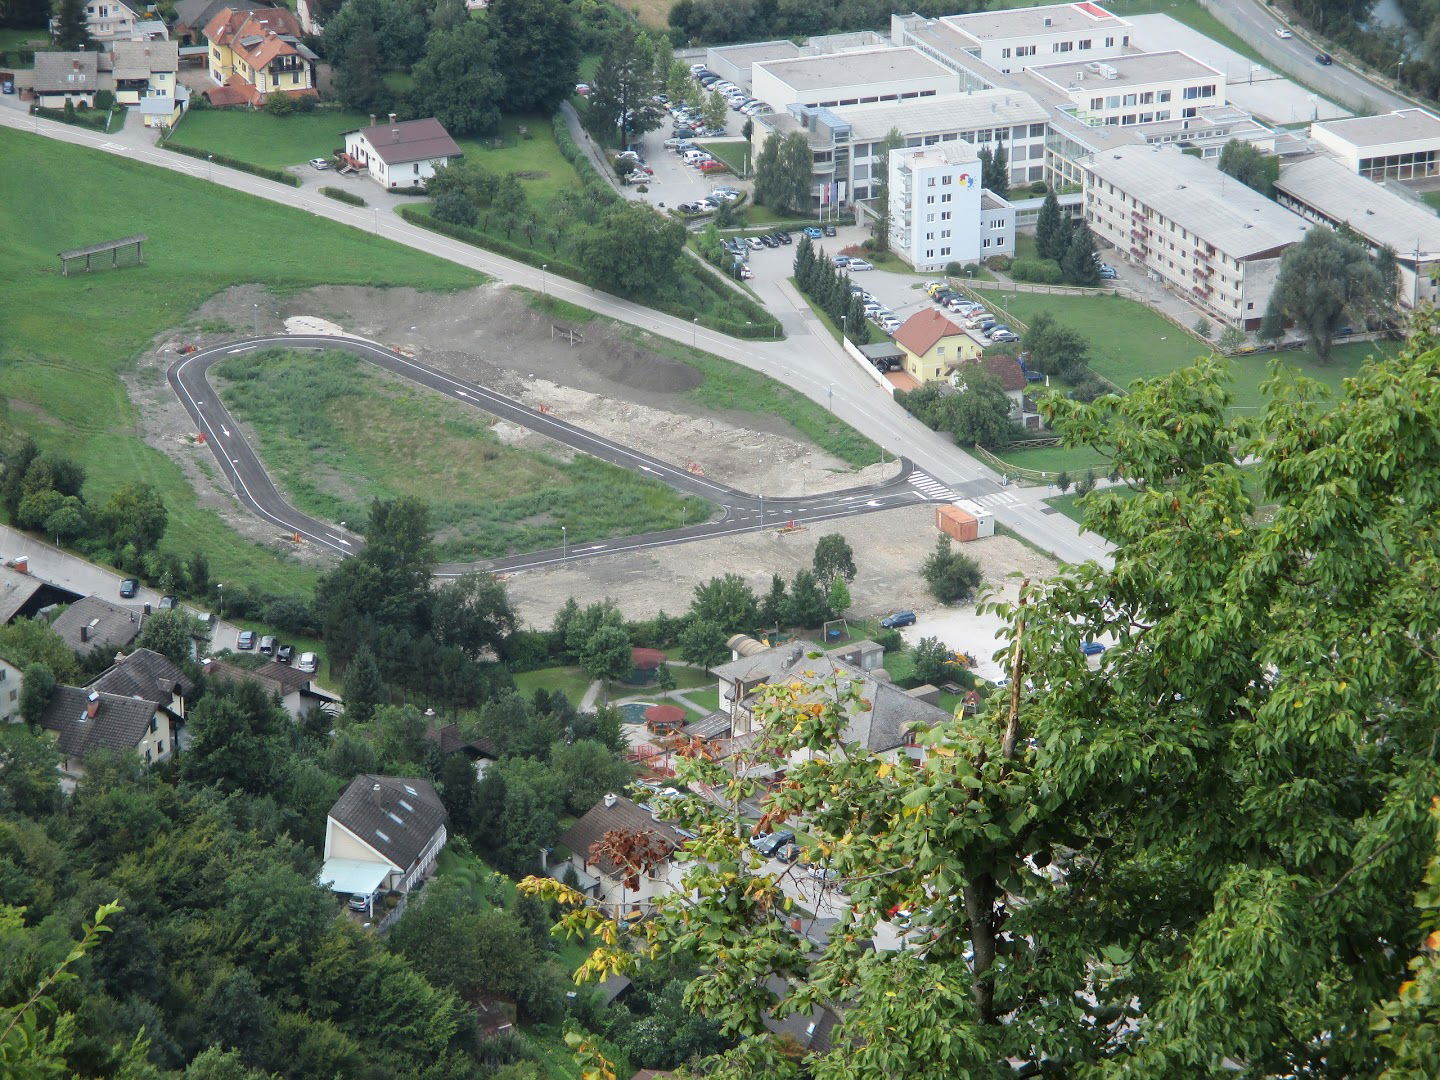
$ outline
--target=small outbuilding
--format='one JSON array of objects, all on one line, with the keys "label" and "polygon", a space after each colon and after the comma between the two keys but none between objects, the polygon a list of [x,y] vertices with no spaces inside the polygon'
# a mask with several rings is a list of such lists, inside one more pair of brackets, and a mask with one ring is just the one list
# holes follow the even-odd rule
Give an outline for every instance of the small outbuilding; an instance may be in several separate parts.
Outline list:
[{"label": "small outbuilding", "polygon": [[679,731],[686,723],[686,710],[682,707],[670,704],[649,706],[645,712],[645,725],[650,734],[667,734]]}]

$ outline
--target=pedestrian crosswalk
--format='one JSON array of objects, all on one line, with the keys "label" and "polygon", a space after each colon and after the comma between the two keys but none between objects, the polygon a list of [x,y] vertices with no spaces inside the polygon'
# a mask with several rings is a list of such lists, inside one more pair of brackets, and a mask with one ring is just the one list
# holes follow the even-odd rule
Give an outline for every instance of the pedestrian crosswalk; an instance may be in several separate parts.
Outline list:
[{"label": "pedestrian crosswalk", "polygon": [[922,471],[917,470],[908,475],[908,482],[929,499],[936,501],[952,501],[959,497],[953,490]]},{"label": "pedestrian crosswalk", "polygon": [[1009,491],[999,491],[971,500],[982,505],[988,506],[1015,505],[1021,501],[1018,496]]}]

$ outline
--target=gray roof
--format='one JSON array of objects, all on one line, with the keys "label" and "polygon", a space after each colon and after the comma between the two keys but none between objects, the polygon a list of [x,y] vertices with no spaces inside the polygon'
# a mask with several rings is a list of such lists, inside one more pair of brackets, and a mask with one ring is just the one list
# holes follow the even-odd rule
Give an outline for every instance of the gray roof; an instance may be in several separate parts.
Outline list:
[{"label": "gray roof", "polygon": [[77,94],[94,92],[98,89],[99,77],[99,54],[94,51],[73,52],[41,52],[35,54],[34,71],[34,84],[36,91],[43,94],[68,93]]},{"label": "gray roof", "polygon": [[[180,0],[175,6],[176,23],[192,28],[203,29],[220,11],[229,8],[236,8],[236,0]],[[248,5],[247,10],[263,10],[274,5],[262,4]]]},{"label": "gray roof", "polygon": [[1197,159],[1175,149],[1143,146],[1121,146],[1094,154],[1083,163],[1092,177],[1113,185],[1232,258],[1238,259],[1266,255],[1300,241],[1309,227],[1304,219]]},{"label": "gray roof", "polygon": [[1359,148],[1370,146],[1417,141],[1440,142],[1440,118],[1423,109],[1411,108],[1374,116],[1357,117],[1313,123],[1312,130],[1320,129],[1346,141]]},{"label": "gray roof", "polygon": [[1278,191],[1309,207],[1334,222],[1346,222],[1358,234],[1376,246],[1390,245],[1399,257],[1413,261],[1417,247],[1422,257],[1435,258],[1440,252],[1440,217],[1380,184],[1368,180],[1333,158],[1321,155],[1283,165],[1276,186]]},{"label": "gray roof", "polygon": [[[765,1027],[774,1034],[792,1039],[806,1052],[825,1053],[832,1048],[834,1029],[839,1025],[839,1018],[830,1008],[817,1007],[806,1013],[792,1013],[779,1020],[768,1014],[764,1020]],[[766,987],[779,998],[786,998],[791,991],[783,977],[773,975],[766,979]]]},{"label": "gray roof", "polygon": [[981,41],[1027,35],[1050,35],[1091,30],[1102,32],[1130,25],[1095,3],[1077,3],[1028,8],[1005,9],[944,17],[943,22]]},{"label": "gray roof", "polygon": [[388,165],[462,156],[462,151],[438,120],[430,118],[399,122],[393,125],[387,123],[359,129],[360,134],[368,141],[375,153]]},{"label": "gray roof", "polygon": [[10,622],[31,600],[44,587],[45,583],[28,574],[22,574],[7,567],[0,567],[0,626]]},{"label": "gray roof", "polygon": [[950,718],[950,714],[864,672],[839,658],[850,647],[843,647],[818,657],[807,655],[816,649],[804,643],[793,643],[732,661],[712,670],[721,679],[743,682],[747,687],[784,680],[798,682],[813,690],[799,694],[800,703],[822,702],[834,694],[820,687],[822,681],[833,676],[843,685],[859,681],[861,702],[850,714],[843,737],[846,744],[858,744],[873,752],[880,753],[903,745],[906,732],[914,725],[940,723]]},{"label": "gray roof", "polygon": [[178,45],[172,41],[116,41],[111,47],[111,65],[116,79],[137,79],[148,78],[153,72],[174,73],[178,70]]},{"label": "gray roof", "polygon": [[732,729],[732,720],[728,714],[716,711],[700,720],[687,724],[684,730],[684,734],[689,737],[701,739],[722,739],[730,737]]},{"label": "gray roof", "polygon": [[684,839],[671,825],[656,820],[650,812],[628,798],[617,796],[612,805],[606,806],[606,799],[601,799],[559,838],[559,843],[575,855],[597,867],[606,875],[618,876],[619,866],[610,859],[592,860],[589,855],[590,847],[602,839],[607,832],[618,830],[631,833],[652,832],[661,838],[672,852],[682,845]]},{"label": "gray roof", "polygon": [[1043,122],[1049,117],[1048,112],[1029,95],[1016,90],[993,89],[964,93],[949,93],[898,102],[885,102],[833,107],[833,111],[852,126],[852,141],[882,140],[893,127],[908,137],[947,132],[962,132]]},{"label": "gray roof", "polygon": [[114,695],[142,698],[168,705],[175,696],[189,697],[194,692],[194,683],[173,661],[158,652],[142,648],[122,658],[86,686],[91,689]]},{"label": "gray roof", "polygon": [[[1108,89],[1167,81],[1212,77],[1221,80],[1225,78],[1220,72],[1183,52],[1173,50],[1164,52],[1136,54],[1093,61],[1078,60],[1034,66],[1028,70],[1066,90],[1084,90],[1100,94],[1107,93]],[[1092,63],[1102,69],[1109,68],[1118,76],[1112,79],[1091,67]]]},{"label": "gray roof", "polygon": [[[56,688],[40,721],[42,727],[58,732],[58,747],[66,757],[82,758],[92,750],[100,748],[134,752],[146,734],[159,706],[158,702],[61,685]],[[88,715],[93,704],[94,716]]]},{"label": "gray roof", "polygon": [[891,340],[879,342],[859,346],[859,350],[863,355],[872,360],[881,359],[889,360],[903,358],[903,350]]},{"label": "gray roof", "polygon": [[897,48],[888,47],[876,49],[772,61],[754,65],[801,93],[861,86],[871,83],[931,78],[954,81],[956,77],[950,70],[912,47]]},{"label": "gray roof", "polygon": [[86,654],[98,647],[117,650],[127,647],[138,635],[141,629],[142,609],[137,607],[123,607],[89,595],[71,605],[54,620],[52,627],[73,651]]},{"label": "gray roof", "polygon": [[314,693],[310,686],[312,676],[288,665],[270,662],[255,668],[249,668],[212,658],[203,662],[207,678],[238,682],[257,682],[267,694],[276,694],[283,697],[295,692]]},{"label": "gray roof", "polygon": [[328,816],[401,869],[410,868],[447,820],[446,810],[429,780],[364,774],[355,778],[328,812]]}]

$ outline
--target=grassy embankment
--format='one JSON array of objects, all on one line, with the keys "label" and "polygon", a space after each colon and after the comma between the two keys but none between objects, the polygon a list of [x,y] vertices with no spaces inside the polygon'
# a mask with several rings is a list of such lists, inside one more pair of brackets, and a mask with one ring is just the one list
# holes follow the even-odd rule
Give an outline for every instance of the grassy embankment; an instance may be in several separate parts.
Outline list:
[{"label": "grassy embankment", "polygon": [[[7,240],[0,269],[0,430],[32,434],[42,447],[74,458],[87,470],[86,497],[94,504],[127,481],[149,482],[161,492],[170,515],[163,547],[183,555],[203,548],[214,578],[279,593],[308,591],[316,572],[268,546],[240,536],[213,510],[202,508],[179,466],[143,439],[146,421],[132,405],[120,380],[158,333],[185,324],[199,304],[220,289],[258,280],[279,293],[321,284],[457,289],[482,282],[482,276],[439,259],[304,213],[166,170],[11,130],[0,129],[0,156],[14,191],[46,192],[45,198],[0,200],[0,232]],[[54,252],[142,231],[149,235],[143,266],[61,277]],[[256,237],[274,245],[275,258],[257,256]],[[75,175],[87,177],[83,186],[64,182]],[[192,451],[209,467],[208,451]]]}]

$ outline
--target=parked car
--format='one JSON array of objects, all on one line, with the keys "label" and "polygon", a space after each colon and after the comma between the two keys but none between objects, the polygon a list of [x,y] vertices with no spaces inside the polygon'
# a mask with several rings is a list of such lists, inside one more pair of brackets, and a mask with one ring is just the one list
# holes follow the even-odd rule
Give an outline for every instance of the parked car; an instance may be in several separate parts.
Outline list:
[{"label": "parked car", "polygon": [[259,645],[259,653],[266,655],[273,655],[276,644],[276,638],[272,635],[265,635],[260,638]]},{"label": "parked car", "polygon": [[990,339],[992,343],[1010,343],[1020,341],[1020,336],[1009,330],[1005,330],[992,334]]},{"label": "parked car", "polygon": [[318,658],[316,653],[312,652],[304,652],[300,656],[295,665],[297,670],[304,673],[315,673],[318,669]]},{"label": "parked car", "polygon": [[139,586],[138,580],[132,578],[122,579],[119,588],[119,597],[127,599],[134,598],[137,594]]},{"label": "parked car", "polygon": [[971,313],[967,318],[964,324],[965,328],[974,330],[979,329],[983,330],[987,323],[993,324],[993,316],[989,313],[983,310],[979,310]]},{"label": "parked car", "polygon": [[1084,641],[1081,646],[1081,651],[1084,656],[1096,656],[1101,654],[1106,651],[1106,646],[1101,643],[1093,641]]},{"label": "parked car", "polygon": [[1329,53],[1322,52],[1315,55],[1315,61],[1322,66],[1329,66],[1333,64],[1333,58]]},{"label": "parked car", "polygon": [[288,664],[292,661],[294,654],[294,646],[287,644],[282,644],[276,649],[274,658],[277,663]]},{"label": "parked car", "polygon": [[241,630],[237,636],[237,641],[236,645],[239,650],[249,651],[254,649],[256,636],[254,632],[249,630]]},{"label": "parked car", "polygon": [[835,226],[833,225],[827,224],[822,227],[825,237],[834,237],[837,235]]},{"label": "parked car", "polygon": [[894,629],[915,624],[916,618],[914,611],[907,610],[905,611],[897,612],[881,620],[881,627],[887,629]]},{"label": "parked car", "polygon": [[760,239],[763,245],[768,248],[776,248],[780,245],[778,240],[773,235],[767,234],[760,237]]},{"label": "parked car", "polygon": [[750,843],[755,850],[768,857],[773,857],[784,846],[795,842],[795,835],[792,831],[786,830],[752,837]]},{"label": "parked car", "polygon": [[852,272],[868,271],[874,269],[873,264],[863,259],[851,259],[848,265],[848,269]]},{"label": "parked car", "polygon": [[793,239],[791,235],[788,231],[780,231],[775,234],[782,245],[790,245],[793,243]]},{"label": "parked car", "polygon": [[823,233],[819,227],[811,226],[805,226],[803,230],[804,235],[812,239],[818,239],[822,237]]},{"label": "parked car", "polygon": [[348,907],[352,910],[359,912],[367,912],[369,909],[370,897],[362,894],[352,894],[349,898],[348,903]]},{"label": "parked car", "polygon": [[1118,280],[1118,273],[1113,269],[1099,270],[1099,277],[1104,280]]},{"label": "parked car", "polygon": [[178,607],[178,598],[174,595],[167,594],[160,597],[157,606],[158,610],[170,610]]},{"label": "parked car", "polygon": [[991,327],[987,330],[982,331],[985,336],[993,340],[995,335],[1002,333],[1007,333],[1011,332],[1010,328],[1006,324],[997,324]]},{"label": "parked car", "polygon": [[1282,39],[1291,39],[1293,35],[1292,31],[1284,27],[1277,27],[1275,32],[1278,37]]},{"label": "parked car", "polygon": [[747,246],[753,250],[760,250],[765,246],[759,237],[747,237],[746,242]]},{"label": "parked car", "polygon": [[947,282],[936,280],[932,280],[923,283],[923,288],[927,295],[933,296],[939,290],[947,287]]},{"label": "parked car", "polygon": [[832,868],[818,865],[811,865],[806,868],[807,875],[819,881],[828,883],[837,880],[839,876],[839,872]]},{"label": "parked car", "polygon": [[775,853],[774,857],[782,863],[791,864],[795,863],[800,858],[800,848],[794,843],[788,843],[783,846]]},{"label": "parked car", "polygon": [[831,261],[836,267],[843,268],[847,267],[850,264],[851,260],[849,256],[841,255],[835,255]]},{"label": "parked car", "polygon": [[727,171],[728,167],[724,163],[711,159],[699,163],[697,167],[702,174],[716,173],[722,171]]},{"label": "parked car", "polygon": [[309,164],[315,169],[319,171],[329,170],[331,165],[328,159],[317,157],[310,159]]}]

